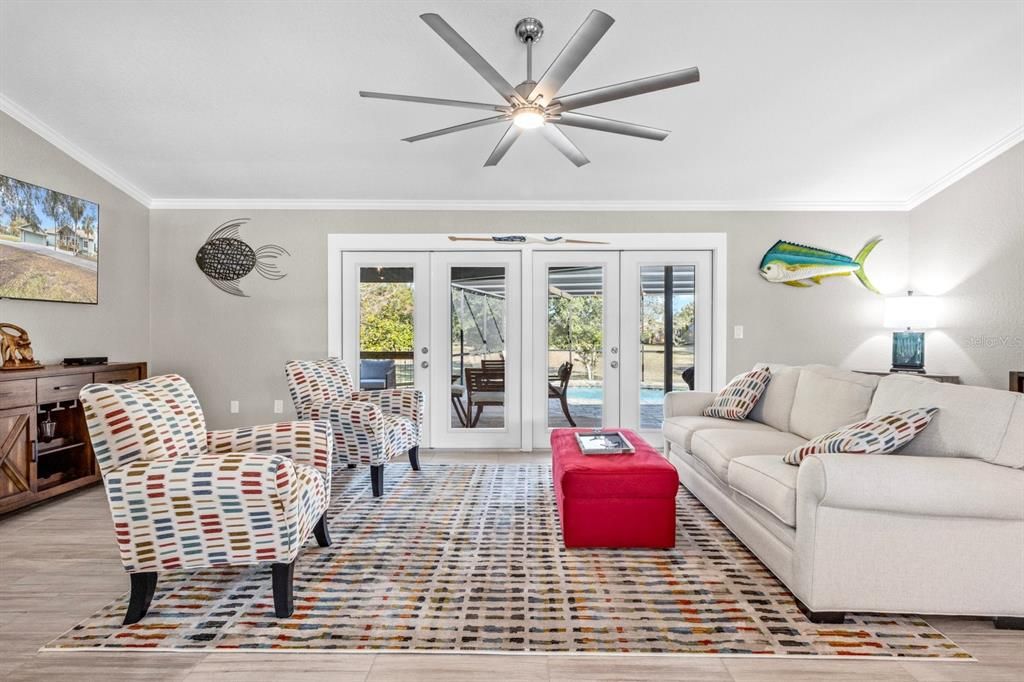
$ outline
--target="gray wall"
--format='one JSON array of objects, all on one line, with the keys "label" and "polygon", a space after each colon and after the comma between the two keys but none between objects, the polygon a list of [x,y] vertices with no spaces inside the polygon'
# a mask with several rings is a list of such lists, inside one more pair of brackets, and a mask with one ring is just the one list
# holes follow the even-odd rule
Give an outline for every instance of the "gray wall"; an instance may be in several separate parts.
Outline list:
[{"label": "gray wall", "polygon": [[[779,238],[810,243],[852,255],[876,233],[886,239],[867,262],[872,279],[884,292],[905,288],[908,222],[906,213],[764,213],[426,212],[154,210],[151,214],[152,366],[153,372],[181,372],[196,386],[211,425],[219,427],[275,421],[271,401],[282,398],[291,414],[282,368],[287,359],[320,357],[326,353],[326,251],[328,233],[480,233],[725,232],[728,236],[728,373],[735,374],[761,360],[791,363],[820,362],[860,368],[886,368],[889,360],[888,336],[881,326],[883,302],[852,278],[829,282],[808,290],[764,283],[756,271],[762,254]],[[233,217],[251,217],[242,235],[253,247],[276,242],[290,251],[291,257],[283,261],[288,277],[272,283],[252,273],[241,282],[249,298],[232,297],[214,288],[195,267],[194,254],[217,225]],[[731,340],[732,326],[745,325],[745,339]],[[240,414],[228,414],[229,400],[240,400]]]},{"label": "gray wall", "polygon": [[959,374],[965,383],[1006,389],[1008,370],[1024,370],[1024,144],[1019,144],[910,212],[910,274],[914,290],[942,297],[939,328],[926,334],[926,365],[930,371]]},{"label": "gray wall", "polygon": [[15,178],[87,199],[100,204],[100,223],[99,304],[92,305],[0,299],[0,321],[11,322],[24,328],[30,333],[36,358],[47,365],[70,355],[108,355],[112,360],[143,361],[149,357],[149,210],[5,114],[0,113],[0,173]]}]

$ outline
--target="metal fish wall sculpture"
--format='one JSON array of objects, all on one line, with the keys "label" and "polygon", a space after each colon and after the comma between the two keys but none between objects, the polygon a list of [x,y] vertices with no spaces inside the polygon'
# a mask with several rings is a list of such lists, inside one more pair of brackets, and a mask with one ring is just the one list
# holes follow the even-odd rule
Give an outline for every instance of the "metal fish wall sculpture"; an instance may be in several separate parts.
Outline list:
[{"label": "metal fish wall sculpture", "polygon": [[254,270],[266,279],[277,280],[286,276],[279,270],[276,260],[283,255],[291,255],[283,247],[272,244],[264,245],[255,250],[240,238],[240,228],[250,219],[240,218],[226,222],[213,231],[207,240],[199,249],[195,258],[198,267],[213,285],[225,292],[236,296],[247,297],[237,282]]},{"label": "metal fish wall sculpture", "polygon": [[871,282],[864,271],[864,263],[867,257],[882,239],[877,236],[868,241],[855,258],[819,248],[779,240],[764,255],[760,264],[760,274],[767,281],[797,287],[806,287],[821,283],[824,278],[854,274],[867,289],[875,293],[880,293]]}]

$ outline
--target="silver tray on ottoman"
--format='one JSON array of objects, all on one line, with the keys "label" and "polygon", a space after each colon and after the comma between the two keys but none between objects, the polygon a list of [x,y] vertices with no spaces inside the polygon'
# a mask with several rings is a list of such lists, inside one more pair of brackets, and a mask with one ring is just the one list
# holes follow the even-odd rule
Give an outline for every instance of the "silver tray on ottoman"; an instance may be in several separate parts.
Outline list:
[{"label": "silver tray on ottoman", "polygon": [[600,455],[635,454],[635,448],[621,432],[617,431],[597,431],[585,433],[576,432],[575,438],[581,451],[584,455]]}]

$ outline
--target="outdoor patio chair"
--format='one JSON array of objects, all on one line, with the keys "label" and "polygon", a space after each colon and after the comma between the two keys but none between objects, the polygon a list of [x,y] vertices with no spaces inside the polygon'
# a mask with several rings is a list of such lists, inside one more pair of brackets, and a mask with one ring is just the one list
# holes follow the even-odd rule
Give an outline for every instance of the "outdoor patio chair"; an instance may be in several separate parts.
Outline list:
[{"label": "outdoor patio chair", "polygon": [[467,425],[471,428],[475,428],[479,422],[484,407],[491,406],[504,406],[505,388],[504,368],[499,371],[494,370],[492,365],[492,369],[476,368],[465,368],[466,388],[466,413]]},{"label": "outdoor patio chair", "polygon": [[568,386],[573,370],[573,364],[569,362],[564,362],[558,369],[555,375],[549,378],[556,380],[557,384],[552,383],[549,379],[548,388],[548,395],[549,399],[558,399],[560,403],[562,411],[566,419],[573,428],[577,426],[570,412],[567,395]]},{"label": "outdoor patio chair", "polygon": [[396,362],[392,359],[361,359],[360,364],[360,390],[378,390],[395,388],[397,383],[396,376]]}]

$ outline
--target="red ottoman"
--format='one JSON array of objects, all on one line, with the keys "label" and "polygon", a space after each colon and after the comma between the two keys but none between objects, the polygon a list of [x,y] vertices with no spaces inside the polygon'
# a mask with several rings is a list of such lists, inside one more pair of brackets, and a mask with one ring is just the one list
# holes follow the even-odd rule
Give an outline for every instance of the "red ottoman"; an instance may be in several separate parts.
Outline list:
[{"label": "red ottoman", "polygon": [[637,451],[633,454],[590,456],[582,455],[574,436],[575,432],[585,432],[591,429],[555,429],[551,435],[553,477],[565,547],[606,547],[615,548],[634,547],[667,548],[675,546],[675,500],[679,485],[678,473],[673,465],[633,431],[621,430]]}]

